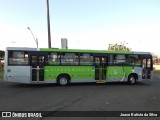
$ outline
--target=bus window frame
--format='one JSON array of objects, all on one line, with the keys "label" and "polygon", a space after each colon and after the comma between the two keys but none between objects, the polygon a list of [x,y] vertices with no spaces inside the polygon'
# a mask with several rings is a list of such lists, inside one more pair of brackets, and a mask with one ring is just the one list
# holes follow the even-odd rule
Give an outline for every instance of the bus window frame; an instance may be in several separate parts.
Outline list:
[{"label": "bus window frame", "polygon": [[[48,53],[59,53],[60,57],[59,60],[60,58],[60,64],[56,65],[52,65],[48,63],[48,56],[47,58],[47,62],[46,60],[47,66],[93,66],[94,62],[94,57],[93,53],[79,52],[48,52],[47,56],[48,55],[50,54]],[[77,57],[78,55],[78,64],[74,64],[68,65],[62,64],[62,54],[66,54],[64,53],[71,53],[72,55],[72,53],[76,54]],[[83,54],[91,54],[89,55],[93,57],[93,59],[92,64],[88,65],[90,64],[82,65],[84,64],[80,64],[80,56]]]},{"label": "bus window frame", "polygon": [[[90,52],[86,53],[88,52],[80,52],[79,55],[79,66],[93,66],[94,64],[94,54],[92,53],[88,53]],[[90,54],[91,57],[92,55],[92,63],[90,64],[81,64],[81,60],[80,56],[84,54]]]},{"label": "bus window frame", "polygon": [[[140,55],[141,61],[141,67],[143,67],[143,59],[146,59],[148,61],[149,58],[151,60],[150,63],[151,61],[150,65],[152,66],[146,68],[151,68],[149,69],[153,70],[153,58],[151,54],[147,54],[143,55],[142,54]],[[145,63],[147,64],[147,62]],[[147,65],[147,66],[148,66],[149,65]]]},{"label": "bus window frame", "polygon": [[[79,60],[79,53],[75,52],[60,52],[60,65],[58,66],[79,66],[80,65]],[[74,64],[68,65],[70,64],[66,65],[68,64],[62,64],[62,54],[67,54],[65,53],[69,53],[73,54],[74,53],[78,58],[78,64]]]},{"label": "bus window frame", "polygon": [[106,65],[109,66],[109,58],[110,54],[104,53],[94,53],[93,56],[93,65],[96,66],[96,63],[95,58],[98,57],[107,58]]},{"label": "bus window frame", "polygon": [[[127,56],[126,54],[114,54],[113,57],[113,65],[116,66],[125,66],[127,65],[123,63],[126,63],[127,58],[126,60]],[[116,61],[114,60],[124,60],[122,59],[116,59],[114,58],[118,55],[124,55],[125,56],[125,60],[124,58],[125,62],[119,63],[119,64],[114,62]]]},{"label": "bus window frame", "polygon": [[[61,52],[48,52],[47,55],[46,61],[45,62],[47,66],[61,66]],[[59,64],[49,64],[49,58],[48,57],[51,53],[55,53],[59,55],[60,55],[59,62]]]},{"label": "bus window frame", "polygon": [[[22,50],[9,50],[7,51],[8,53],[8,58],[7,62],[8,66],[29,66],[30,64],[29,65],[30,57],[29,52],[31,51],[27,51],[23,50],[25,51]],[[13,52],[24,52],[25,53],[26,52],[28,55],[28,59],[27,64],[10,64],[9,60],[10,56],[9,58],[10,53],[11,51],[13,55]]]},{"label": "bus window frame", "polygon": [[139,64],[139,65],[132,64],[128,63],[130,64],[126,64],[126,66],[132,66],[141,67],[141,54],[126,54],[128,60],[129,55],[134,55],[138,56],[138,59],[140,63]]},{"label": "bus window frame", "polygon": [[[125,64],[115,64],[114,59],[115,59],[115,55],[125,55],[126,59],[127,62],[127,60],[129,55],[138,55],[140,61],[141,62],[141,58],[141,54],[109,54],[108,57],[109,55],[108,59],[109,61],[108,62],[108,66],[130,66],[135,67],[133,66],[140,67],[141,67],[141,64],[140,62],[140,64],[140,65],[133,65],[135,64],[131,65],[133,64],[127,64],[129,63]],[[112,55],[113,57],[112,61],[109,60],[111,60],[110,56],[111,57]],[[125,61],[124,63],[126,63]]]}]

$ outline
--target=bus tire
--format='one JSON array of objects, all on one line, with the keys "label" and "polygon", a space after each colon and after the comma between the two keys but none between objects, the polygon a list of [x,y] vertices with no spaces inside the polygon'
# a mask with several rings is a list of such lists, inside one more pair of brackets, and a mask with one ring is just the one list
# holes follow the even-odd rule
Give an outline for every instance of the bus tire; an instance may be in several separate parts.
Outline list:
[{"label": "bus tire", "polygon": [[69,77],[70,76],[64,75],[60,75],[57,80],[58,85],[63,86],[67,86],[68,85],[70,80]]},{"label": "bus tire", "polygon": [[128,82],[130,85],[134,85],[135,84],[137,79],[136,79],[135,75],[130,75],[128,78]]}]

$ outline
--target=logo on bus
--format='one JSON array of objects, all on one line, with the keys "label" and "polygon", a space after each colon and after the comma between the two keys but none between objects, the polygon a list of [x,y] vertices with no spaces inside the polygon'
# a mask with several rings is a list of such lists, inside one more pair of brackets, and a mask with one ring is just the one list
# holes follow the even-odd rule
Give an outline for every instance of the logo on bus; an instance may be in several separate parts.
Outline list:
[{"label": "logo on bus", "polygon": [[115,75],[119,74],[118,73],[118,70],[114,70],[113,73]]}]

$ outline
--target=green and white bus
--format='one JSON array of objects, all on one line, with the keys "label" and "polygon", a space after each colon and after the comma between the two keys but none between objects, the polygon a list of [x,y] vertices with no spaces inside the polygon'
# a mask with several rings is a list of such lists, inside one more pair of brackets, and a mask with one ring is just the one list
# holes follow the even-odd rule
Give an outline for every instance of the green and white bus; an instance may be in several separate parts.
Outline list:
[{"label": "green and white bus", "polygon": [[56,83],[62,86],[68,85],[70,83],[94,82],[98,83],[115,82],[127,82],[130,84],[135,84],[136,82],[150,80],[152,79],[152,74],[153,66],[152,57],[151,53],[147,52],[118,51],[96,50],[88,50],[68,49],[46,48],[29,48],[11,47],[7,47],[5,54],[5,62],[4,79],[5,81],[21,83],[33,84],[42,83],[40,84],[47,83]]}]

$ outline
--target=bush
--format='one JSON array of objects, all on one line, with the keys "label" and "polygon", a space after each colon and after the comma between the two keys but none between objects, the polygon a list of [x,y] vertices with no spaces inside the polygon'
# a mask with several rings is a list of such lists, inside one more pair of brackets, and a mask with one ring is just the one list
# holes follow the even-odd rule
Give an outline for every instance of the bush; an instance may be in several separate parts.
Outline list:
[{"label": "bush", "polygon": [[4,70],[2,69],[0,69],[0,79],[3,79]]}]

